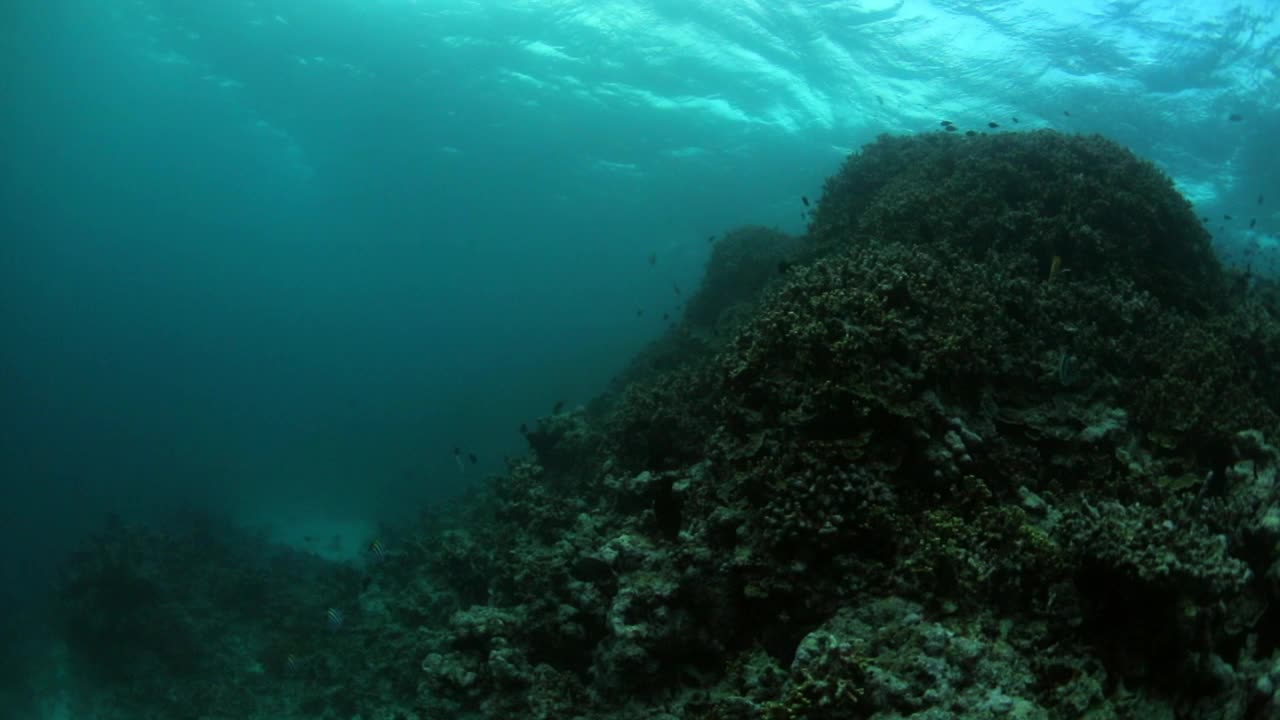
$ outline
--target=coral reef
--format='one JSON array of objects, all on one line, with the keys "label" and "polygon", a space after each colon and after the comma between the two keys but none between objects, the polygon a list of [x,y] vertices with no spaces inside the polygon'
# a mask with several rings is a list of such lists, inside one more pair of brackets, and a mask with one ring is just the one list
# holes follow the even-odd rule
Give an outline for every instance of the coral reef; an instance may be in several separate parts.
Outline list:
[{"label": "coral reef", "polygon": [[748,316],[754,303],[759,299],[761,291],[788,268],[800,250],[798,240],[778,230],[757,226],[744,226],[728,232],[714,245],[700,286],[690,300],[685,312],[685,320],[694,326],[722,334],[731,332],[736,324],[731,318]]},{"label": "coral reef", "polygon": [[[258,704],[235,715],[418,720],[437,717],[780,719],[803,718],[1265,718],[1280,712],[1280,449],[1280,392],[1275,383],[1280,341],[1275,288],[1224,272],[1187,203],[1157,169],[1103,138],[1045,132],[881,138],[854,155],[828,183],[803,239],[747,227],[722,239],[685,317],[601,404],[541,419],[529,433],[530,453],[449,511],[429,516],[381,563],[360,572],[320,568],[283,586],[257,559],[116,531],[83,559],[65,591],[76,653],[88,666],[150,667],[158,682],[208,682],[213,661],[225,696],[251,691]],[[353,610],[344,630],[326,635],[297,621],[340,603]],[[245,685],[232,667],[258,662],[276,682],[278,700]],[[210,636],[217,627],[240,626],[238,640]],[[191,648],[221,646],[217,658]]]}]

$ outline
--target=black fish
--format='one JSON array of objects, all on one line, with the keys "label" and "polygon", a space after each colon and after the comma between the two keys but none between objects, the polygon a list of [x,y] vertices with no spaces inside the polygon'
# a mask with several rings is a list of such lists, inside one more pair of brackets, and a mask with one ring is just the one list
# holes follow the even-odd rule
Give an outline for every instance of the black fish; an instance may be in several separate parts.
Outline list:
[{"label": "black fish", "polygon": [[564,400],[558,400],[553,407],[553,414],[559,414],[563,410],[564,404]]},{"label": "black fish", "polygon": [[1234,122],[1242,122],[1244,118],[1241,114],[1237,113],[1233,113],[1228,116],[1229,121]]},{"label": "black fish", "polygon": [[1071,113],[1069,111],[1065,110],[1063,110],[1063,115],[1069,117],[1071,117]]},{"label": "black fish", "polygon": [[1260,194],[1257,199],[1257,204],[1261,205],[1262,204],[1264,199],[1263,195]]},{"label": "black fish", "polygon": [[806,195],[801,197],[803,203],[805,207],[809,207],[810,206],[810,202]]},{"label": "black fish", "polygon": [[948,120],[944,120],[940,122],[941,126],[945,128],[953,126],[952,122]]},{"label": "black fish", "polygon": [[971,137],[975,136],[977,133],[973,130],[969,130],[965,132],[965,136]]},{"label": "black fish", "polygon": [[1228,221],[1232,220],[1232,216],[1229,214],[1223,214],[1223,219]]},{"label": "black fish", "polygon": [[709,243],[713,243],[715,239],[715,235],[712,235],[708,236],[707,241]]},{"label": "black fish", "polygon": [[1251,218],[1249,225],[1249,228],[1252,229],[1255,227],[1256,223],[1256,218]]},{"label": "black fish", "polygon": [[526,423],[521,423],[519,430],[522,435],[528,433],[528,428]]},{"label": "black fish", "polygon": [[987,124],[989,128],[994,129],[999,127],[999,124],[993,121],[991,121]]},{"label": "black fish", "polygon": [[478,459],[476,455],[473,453],[468,453],[468,458],[472,464],[474,464],[478,463]]},{"label": "black fish", "polygon": [[656,253],[651,253],[648,258],[648,261],[651,266],[656,264]]},{"label": "black fish", "polygon": [[1014,116],[1011,118],[1013,123],[1018,123],[1020,122],[1018,117]]},{"label": "black fish", "polygon": [[662,319],[665,321],[669,320],[669,314],[667,313],[663,313]]},{"label": "black fish", "polygon": [[644,310],[640,308],[639,307],[636,311],[636,317],[642,317],[644,313]]},{"label": "black fish", "polygon": [[954,132],[958,129],[953,125],[948,124],[944,126],[945,131],[948,132]]},{"label": "black fish", "polygon": [[674,283],[673,284],[673,288],[674,292],[677,296],[681,296],[681,291],[678,285]]},{"label": "black fish", "polygon": [[1201,218],[1202,222],[1207,224],[1210,220],[1208,216],[1201,216]]}]

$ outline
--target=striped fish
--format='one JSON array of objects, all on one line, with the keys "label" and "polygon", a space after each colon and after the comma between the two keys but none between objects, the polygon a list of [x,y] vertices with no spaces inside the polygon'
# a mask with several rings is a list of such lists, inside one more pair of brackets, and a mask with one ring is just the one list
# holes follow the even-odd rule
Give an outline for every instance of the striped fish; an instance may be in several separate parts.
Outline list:
[{"label": "striped fish", "polygon": [[341,610],[337,608],[332,607],[327,610],[326,615],[329,629],[332,631],[337,631],[342,627],[345,620],[345,617]]}]

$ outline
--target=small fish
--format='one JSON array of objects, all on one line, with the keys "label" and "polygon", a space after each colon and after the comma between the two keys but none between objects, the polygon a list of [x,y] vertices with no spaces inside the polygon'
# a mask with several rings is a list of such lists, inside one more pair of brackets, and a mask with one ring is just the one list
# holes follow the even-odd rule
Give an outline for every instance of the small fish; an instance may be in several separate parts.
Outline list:
[{"label": "small fish", "polygon": [[523,435],[528,435],[528,427],[526,423],[521,423],[519,427],[519,432]]},{"label": "small fish", "polygon": [[966,137],[971,137],[976,136],[977,132],[973,130],[969,130],[965,132]]},{"label": "small fish", "polygon": [[715,239],[715,235],[712,235],[708,236],[707,241],[709,243],[714,243]]},{"label": "small fish", "polygon": [[953,123],[951,121],[947,120],[942,120],[940,124],[942,128],[943,127],[946,128],[953,127]]},{"label": "small fish", "polygon": [[1263,204],[1264,198],[1265,197],[1261,194],[1260,194],[1257,199],[1257,204],[1259,205]]},{"label": "small fish", "polygon": [[808,198],[807,197],[802,195],[801,199],[805,207],[810,207],[810,202]]},{"label": "small fish", "polygon": [[1067,110],[1063,110],[1063,115],[1067,117],[1071,117],[1072,116],[1070,112]]},{"label": "small fish", "polygon": [[1061,269],[1062,259],[1060,255],[1054,255],[1052,259],[1048,277],[1048,282],[1051,282],[1057,276]]},{"label": "small fish", "polygon": [[669,320],[669,314],[667,313],[663,313],[662,319],[665,321]]},{"label": "small fish", "polygon": [[1019,118],[1015,116],[1014,115],[1011,119],[1014,124],[1015,122],[1015,124],[1020,122]]},{"label": "small fish", "polygon": [[454,453],[455,463],[456,463],[460,472],[465,472],[465,467],[463,463],[462,458],[461,451],[459,447],[454,447]]},{"label": "small fish", "polygon": [[681,294],[681,290],[678,284],[673,283],[673,288],[675,295],[680,296]]},{"label": "small fish", "polygon": [[1232,216],[1229,214],[1223,214],[1223,219],[1228,221],[1232,220]]},{"label": "small fish", "polygon": [[651,266],[655,265],[657,258],[656,253],[651,253],[648,257],[648,261]]},{"label": "small fish", "polygon": [[638,317],[642,317],[644,313],[643,309],[638,308],[635,312],[637,318]]},{"label": "small fish", "polygon": [[478,463],[478,457],[473,453],[468,453],[468,458],[473,465]]},{"label": "small fish", "polygon": [[1207,216],[1201,216],[1201,218],[1200,218],[1203,223],[1207,224],[1210,222],[1210,218]]},{"label": "small fish", "polygon": [[552,411],[553,414],[560,414],[563,409],[565,404],[563,400],[558,400],[554,405]]},{"label": "small fish", "polygon": [[371,541],[367,547],[367,551],[373,561],[380,561],[385,559],[386,553],[385,547],[379,539],[376,538]]},{"label": "small fish", "polygon": [[989,128],[993,129],[1000,128],[999,124],[993,121],[991,121],[987,123],[987,124]]},{"label": "small fish", "polygon": [[331,606],[326,612],[327,624],[331,631],[337,631],[342,627],[345,621],[345,617],[343,613],[340,609]]},{"label": "small fish", "polygon": [[302,660],[297,655],[290,653],[287,657],[285,663],[285,668],[288,673],[296,673],[300,671],[302,666]]},{"label": "small fish", "polygon": [[875,95],[876,99],[879,104],[879,105],[883,106],[884,105],[884,101],[882,97],[878,95]]},{"label": "small fish", "polygon": [[953,132],[957,131],[958,127],[949,124],[944,126],[945,131],[948,132]]},{"label": "small fish", "polygon": [[778,271],[780,274],[784,274],[788,273],[793,264],[785,261],[780,261],[777,265]]},{"label": "small fish", "polygon": [[1256,224],[1256,218],[1251,218],[1249,224],[1249,228],[1251,229],[1255,228]]},{"label": "small fish", "polygon": [[314,542],[314,538],[312,536],[308,535],[303,538],[304,542],[309,544]]},{"label": "small fish", "polygon": [[1237,113],[1233,113],[1228,116],[1229,121],[1234,122],[1241,122],[1245,119],[1241,114]]}]

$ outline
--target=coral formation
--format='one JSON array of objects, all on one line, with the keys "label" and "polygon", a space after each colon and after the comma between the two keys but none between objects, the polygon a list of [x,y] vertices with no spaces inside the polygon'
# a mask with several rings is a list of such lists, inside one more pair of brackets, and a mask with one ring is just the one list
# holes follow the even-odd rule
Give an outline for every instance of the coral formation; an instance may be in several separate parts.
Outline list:
[{"label": "coral formation", "polygon": [[[1273,717],[1280,680],[1280,502],[1276,366],[1280,353],[1275,289],[1224,272],[1188,205],[1159,170],[1105,139],[1046,132],[882,138],[855,154],[827,184],[805,238],[747,227],[723,239],[685,316],[605,402],[541,419],[529,433],[530,453],[449,512],[430,516],[363,577],[280,559],[295,581],[227,549],[214,558],[118,529],[81,560],[64,593],[76,656],[93,667],[148,664],[158,683],[181,683],[191,663],[222,662],[220,699],[179,717],[301,715],[328,718],[685,718],[707,720],[1002,718]],[[255,664],[278,690],[235,685],[233,666]],[[324,606],[352,607],[341,633],[320,633]],[[211,638],[217,624],[255,629]],[[225,705],[248,692],[254,707]]]}]

